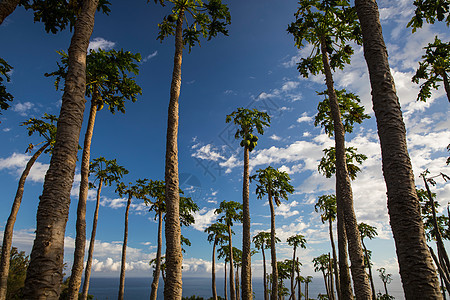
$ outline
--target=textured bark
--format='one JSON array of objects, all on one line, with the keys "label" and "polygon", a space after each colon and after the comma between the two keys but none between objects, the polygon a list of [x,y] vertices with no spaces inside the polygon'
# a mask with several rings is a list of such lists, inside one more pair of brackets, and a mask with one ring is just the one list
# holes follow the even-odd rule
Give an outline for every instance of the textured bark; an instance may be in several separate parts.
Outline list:
[{"label": "textured bark", "polygon": [[24,299],[59,299],[61,286],[64,252],[64,238],[70,203],[70,192],[72,187],[76,163],[80,130],[82,125],[85,102],[84,96],[86,87],[85,73],[86,67],[86,57],[87,49],[94,24],[94,18],[98,0],[85,0],[75,26],[74,32],[68,52],[69,56],[68,69],[60,114],[57,125],[56,139],[49,168],[46,174],[37,214],[36,236],[31,253],[31,260],[27,272],[27,277],[25,282]]},{"label": "textured bark", "polygon": [[332,249],[333,261],[333,265],[335,280],[336,286],[337,298],[340,300],[341,298],[340,285],[339,272],[337,264],[337,258],[334,240],[333,234],[332,223],[331,218],[329,221],[329,228],[330,240]]},{"label": "textured bark", "polygon": [[445,89],[448,100],[450,103],[450,86],[447,74],[444,72],[443,71],[443,75],[444,89]]},{"label": "textured bark", "polygon": [[124,237],[124,239],[122,249],[121,271],[120,274],[120,282],[118,296],[118,300],[123,300],[124,296],[125,275],[126,263],[126,254],[128,235],[128,222],[129,210],[131,202],[131,193],[128,198],[125,215]]},{"label": "textured bark", "polygon": [[278,300],[278,273],[276,256],[275,239],[275,215],[274,206],[271,193],[270,190],[270,182],[269,184],[269,190],[268,194],[270,210],[271,214],[271,251],[272,273],[272,281],[271,300]]},{"label": "textured bark", "polygon": [[97,110],[96,100],[98,93],[96,87],[94,90],[94,96],[91,102],[91,106],[85,135],[81,165],[81,175],[79,195],[77,211],[75,248],[74,253],[74,259],[68,289],[68,298],[71,300],[77,300],[82,277],[85,253],[86,239],[86,206],[89,187],[89,174],[90,150],[94,127]]},{"label": "textured bark", "polygon": [[20,1],[21,0],[0,0],[0,25],[3,23],[4,19],[10,15],[16,8]]},{"label": "textured bark", "polygon": [[374,0],[356,0],[355,5],[361,25],[363,37],[364,55],[368,66],[372,93],[373,108],[376,117],[382,155],[382,167],[387,187],[388,205],[391,226],[395,242],[401,278],[406,299],[417,299],[418,295],[423,299],[442,299],[439,286],[439,282],[426,242],[417,194],[415,189],[414,178],[406,143],[406,132],[393,78],[390,72],[386,47],[384,43],[377,4]]},{"label": "textured bark", "polygon": [[[445,284],[445,286],[447,290],[450,290],[450,282],[445,271],[444,271],[442,267],[432,248],[428,246],[430,253],[438,269],[438,271],[441,277],[441,286],[442,284],[442,280]],[[444,296],[445,298],[445,295]]]},{"label": "textured bark", "polygon": [[243,299],[249,300],[253,299],[252,289],[251,260],[251,246],[250,223],[249,194],[249,151],[248,147],[244,147],[244,162],[243,185],[243,221],[242,254],[242,267],[241,271],[242,289],[242,295]]},{"label": "textured bark", "polygon": [[[298,299],[301,300],[302,298],[301,286],[300,273],[299,269],[298,269],[297,273],[297,277],[298,293]],[[297,259],[297,265],[299,262],[297,257]]]},{"label": "textured bark", "polygon": [[236,271],[236,275],[235,279],[236,283],[236,300],[240,300],[240,296],[239,287],[240,283],[239,282],[239,273],[238,269],[239,269],[237,266]]},{"label": "textured bark", "polygon": [[224,296],[225,300],[227,300],[228,299],[227,294],[227,271],[226,266],[227,264],[225,259],[224,268]]},{"label": "textured bark", "polygon": [[291,299],[296,300],[295,293],[294,285],[295,277],[295,260],[296,252],[296,248],[294,245],[293,258],[292,263],[291,280],[291,295],[289,299]]},{"label": "textured bark", "polygon": [[335,300],[334,287],[333,274],[333,270],[332,259],[330,255],[330,253],[328,253],[329,261],[328,267],[329,271],[328,277],[329,275],[330,289],[330,299]]},{"label": "textured bark", "polygon": [[265,300],[269,300],[269,297],[267,287],[267,279],[266,262],[264,248],[264,244],[263,244],[261,249],[262,253],[263,261],[263,269],[264,275],[263,273],[264,289],[264,298]]},{"label": "textured bark", "polygon": [[372,299],[375,300],[376,300],[376,291],[374,285],[372,271],[369,257],[367,249],[364,243],[363,239],[361,240],[365,255],[365,258],[368,264],[369,278],[371,286],[372,294]]},{"label": "textured bark", "polygon": [[164,299],[169,300],[181,300],[182,296],[182,266],[181,233],[179,215],[179,184],[178,161],[178,147],[177,143],[178,129],[178,121],[179,117],[178,112],[178,102],[181,86],[181,71],[183,44],[182,29],[185,10],[181,10],[178,17],[175,36],[175,48],[174,63],[170,94],[170,99],[168,113],[168,121],[166,141],[165,181],[166,185],[166,219],[165,226],[166,248],[166,272],[167,280],[164,286]]},{"label": "textured bark", "polygon": [[364,261],[363,254],[357,222],[353,206],[353,198],[350,180],[347,169],[345,151],[345,131],[343,126],[337,98],[334,88],[334,84],[328,57],[325,38],[321,38],[321,48],[322,58],[331,113],[333,121],[335,143],[336,155],[336,190],[337,206],[342,206],[345,220],[345,227],[347,236],[349,257],[351,262],[351,270],[355,293],[357,299],[362,299],[371,300],[371,291],[369,281],[366,273],[364,269]]},{"label": "textured bark", "polygon": [[157,293],[161,268],[161,263],[162,235],[162,221],[163,221],[161,208],[158,211],[158,229],[157,252],[155,264],[155,269],[153,273],[153,280],[151,286],[151,292],[150,299],[152,300],[156,300],[157,298]]},{"label": "textured bark", "polygon": [[353,292],[351,286],[351,280],[349,272],[348,260],[347,247],[347,238],[345,229],[344,218],[341,206],[337,206],[337,218],[338,244],[339,266],[339,271],[340,287],[341,295],[342,299],[348,300],[353,300]]},{"label": "textured bark", "polygon": [[35,152],[28,162],[20,178],[14,201],[12,206],[11,211],[4,229],[3,238],[2,249],[0,261],[0,299],[2,300],[6,299],[7,287],[7,282],[9,270],[10,262],[10,252],[12,244],[13,232],[14,226],[18,212],[19,211],[23,195],[25,182],[33,165],[37,159],[51,143],[47,142]]},{"label": "textured bark", "polygon": [[217,242],[217,236],[214,241],[213,247],[212,262],[212,288],[213,300],[217,300],[216,280],[215,271],[215,254]]},{"label": "textured bark", "polygon": [[325,286],[327,295],[328,300],[329,299],[331,299],[331,295],[328,282],[327,281],[327,277],[323,268],[322,272]]},{"label": "textured bark", "polygon": [[90,239],[90,243],[88,253],[87,263],[86,263],[84,280],[82,292],[82,300],[86,300],[88,296],[89,285],[92,265],[94,248],[95,243],[96,231],[98,220],[99,209],[100,199],[100,195],[103,183],[103,179],[100,179],[99,185],[97,191],[96,207],[94,212],[93,225]]},{"label": "textured bark", "polygon": [[233,258],[232,243],[232,237],[231,228],[229,224],[228,226],[229,241],[230,261],[230,268],[229,272],[230,276],[229,281],[230,279],[230,299],[232,300],[236,300],[236,292],[235,285],[234,272],[234,268],[233,264],[234,264]]}]

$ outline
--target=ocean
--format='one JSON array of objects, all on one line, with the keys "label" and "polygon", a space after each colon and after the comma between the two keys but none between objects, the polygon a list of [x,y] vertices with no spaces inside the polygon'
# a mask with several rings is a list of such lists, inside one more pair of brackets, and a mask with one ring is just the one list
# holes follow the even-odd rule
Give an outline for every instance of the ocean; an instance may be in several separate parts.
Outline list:
[{"label": "ocean", "polygon": [[[109,278],[93,277],[90,281],[90,287],[89,294],[94,295],[94,299],[102,300],[109,299],[117,299],[119,283],[119,278]],[[149,299],[151,282],[152,278],[148,277],[135,278],[131,277],[125,279],[125,294],[124,299],[130,300]],[[211,287],[211,279],[203,277],[187,277],[183,279],[183,296],[190,296],[195,295],[203,297],[206,299],[212,296]],[[309,285],[309,295],[310,299],[316,299],[319,293],[326,294],[324,284],[322,278],[316,277]],[[395,297],[395,299],[404,299],[399,277],[395,278],[388,286],[389,294]],[[255,299],[264,299],[263,294],[263,286],[262,279],[253,279],[253,288],[255,295]],[[219,296],[224,296],[224,278],[217,278],[217,291]],[[163,299],[163,282],[161,278],[158,290],[158,299]],[[384,290],[381,282],[375,282],[376,292]],[[304,293],[304,285],[302,285],[302,290]],[[289,282],[285,285],[289,288]]]}]

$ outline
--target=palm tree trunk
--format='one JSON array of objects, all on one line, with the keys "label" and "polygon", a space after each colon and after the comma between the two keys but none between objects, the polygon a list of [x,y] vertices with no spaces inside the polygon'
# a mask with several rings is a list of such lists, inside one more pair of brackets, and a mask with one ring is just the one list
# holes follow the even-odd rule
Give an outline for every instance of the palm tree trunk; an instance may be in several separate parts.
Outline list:
[{"label": "palm tree trunk", "polygon": [[[298,266],[297,271],[297,277],[298,293],[298,299],[301,300],[302,298],[301,286],[300,273],[300,269]],[[297,264],[299,267],[299,261],[297,257]]]},{"label": "palm tree trunk", "polygon": [[13,232],[14,226],[18,212],[19,211],[23,195],[25,182],[28,175],[31,169],[35,162],[38,158],[51,143],[47,142],[35,152],[28,162],[19,180],[18,186],[11,210],[11,211],[4,229],[3,238],[2,249],[0,261],[0,299],[5,300],[7,291],[7,282],[9,270],[10,262],[10,252],[12,244]]},{"label": "palm tree trunk", "polygon": [[132,195],[131,197],[131,193],[128,198],[125,215],[124,237],[124,240],[122,250],[121,272],[120,273],[120,283],[119,287],[118,300],[123,300],[124,294],[125,275],[126,261],[126,252],[128,236],[128,218]]},{"label": "palm tree trunk", "polygon": [[450,86],[447,74],[444,70],[443,72],[443,76],[442,74],[444,85],[444,89],[445,89],[448,100],[450,103]]},{"label": "palm tree trunk", "polygon": [[240,293],[239,289],[240,285],[239,280],[239,270],[238,272],[239,268],[237,266],[236,269],[236,300],[240,300]]},{"label": "palm tree trunk", "polygon": [[372,271],[369,257],[367,248],[366,247],[364,243],[363,239],[361,239],[362,245],[364,250],[365,256],[368,266],[369,276],[372,292],[372,299],[375,300],[376,300],[376,291],[374,285]]},{"label": "palm tree trunk", "polygon": [[330,299],[335,300],[334,288],[333,273],[333,268],[332,259],[330,255],[330,253],[328,253],[329,261],[328,268],[329,272],[328,277],[329,275],[330,287]]},{"label": "palm tree trunk", "polygon": [[226,266],[227,264],[226,259],[225,257],[224,270],[224,296],[225,300],[227,300],[228,299],[227,294],[227,271]]},{"label": "palm tree trunk", "polygon": [[82,276],[85,253],[86,235],[86,205],[89,187],[89,178],[90,150],[94,127],[97,110],[97,102],[98,94],[97,87],[94,87],[94,91],[92,99],[89,117],[85,135],[81,166],[81,175],[79,195],[77,211],[75,248],[74,253],[74,259],[68,289],[68,298],[71,300],[77,300]]},{"label": "palm tree trunk", "polygon": [[308,284],[309,285],[307,281],[305,284],[305,299],[308,300],[309,300],[309,288]]},{"label": "palm tree trunk", "polygon": [[347,238],[345,228],[343,212],[341,207],[337,207],[337,227],[338,239],[339,271],[340,287],[341,295],[342,299],[346,299],[353,300],[353,292],[351,286],[351,281],[349,271],[348,261],[347,246]]},{"label": "palm tree trunk", "polygon": [[169,300],[181,300],[182,296],[182,264],[181,233],[179,215],[179,184],[178,161],[178,147],[177,143],[179,114],[178,116],[178,102],[181,86],[181,71],[183,44],[182,30],[184,15],[184,8],[179,13],[176,25],[175,40],[175,48],[174,63],[171,87],[170,92],[170,100],[168,112],[168,121],[166,143],[165,177],[166,189],[166,218],[165,225],[166,247],[166,272],[167,280],[164,286],[164,299]]},{"label": "palm tree trunk", "polygon": [[444,282],[447,290],[449,291],[450,289],[450,281],[447,274],[443,269],[441,265],[432,248],[428,246],[430,253],[437,267],[438,271],[441,276],[441,280],[442,278]]},{"label": "palm tree trunk", "polygon": [[242,295],[243,299],[249,300],[253,300],[251,277],[252,279],[251,270],[251,249],[250,222],[249,195],[249,150],[246,145],[244,148],[244,163],[243,186],[243,233],[242,244],[243,242],[242,251],[242,267],[241,271],[242,287]]},{"label": "palm tree trunk", "polygon": [[59,299],[63,274],[64,243],[65,229],[68,217],[70,202],[70,193],[73,182],[76,163],[80,131],[82,125],[85,101],[86,78],[85,74],[86,64],[86,55],[90,37],[93,30],[95,13],[99,0],[84,0],[81,11],[76,22],[74,32],[68,52],[69,57],[68,72],[65,83],[65,89],[62,99],[62,104],[57,126],[56,139],[49,168],[47,172],[37,214],[36,236],[31,254],[30,264],[27,270],[27,277],[25,282],[24,299]]},{"label": "palm tree trunk", "polygon": [[351,185],[346,165],[345,146],[345,131],[343,126],[337,98],[334,88],[334,84],[326,48],[326,44],[325,37],[322,37],[321,42],[322,61],[324,69],[331,113],[333,119],[335,143],[336,155],[336,192],[337,206],[342,206],[345,219],[345,227],[348,241],[349,255],[351,263],[351,271],[354,284],[355,294],[358,299],[371,299],[371,293],[369,281],[364,269],[364,260],[356,218],[353,206],[353,199]]},{"label": "palm tree trunk", "polygon": [[162,221],[163,221],[161,208],[159,208],[158,211],[158,233],[157,248],[157,252],[155,264],[155,269],[153,273],[153,280],[151,286],[151,292],[150,299],[152,300],[156,300],[157,298],[157,293],[161,268],[161,260],[162,238]]},{"label": "palm tree trunk", "polygon": [[340,285],[339,276],[339,272],[337,264],[337,258],[334,240],[333,234],[332,223],[331,219],[329,219],[329,228],[330,240],[332,249],[333,261],[333,265],[335,280],[337,294],[337,298],[340,300],[341,298]]},{"label": "palm tree trunk", "polygon": [[20,0],[0,0],[0,25],[3,23],[4,19],[10,15],[16,8],[17,6],[20,2]]},{"label": "palm tree trunk", "polygon": [[384,43],[377,4],[374,0],[356,0],[355,5],[360,22],[363,36],[364,54],[368,66],[372,92],[373,107],[376,117],[381,147],[383,172],[387,186],[388,206],[390,221],[396,246],[401,278],[406,299],[413,299],[419,295],[424,299],[442,299],[439,286],[439,281],[429,252],[427,248],[423,224],[421,219],[419,202],[415,189],[414,177],[406,145],[406,132],[399,101],[396,93],[394,80],[390,72],[386,47]]},{"label": "palm tree trunk", "polygon": [[294,245],[293,258],[292,263],[291,280],[291,295],[289,299],[291,299],[296,300],[295,293],[294,285],[295,275],[295,262],[296,248]]},{"label": "palm tree trunk", "polygon": [[82,294],[82,300],[86,300],[88,296],[89,285],[92,265],[94,248],[95,243],[96,231],[98,220],[99,209],[100,199],[100,195],[103,183],[103,179],[101,177],[97,191],[96,207],[95,209],[93,221],[93,225],[91,235],[89,248],[88,253],[88,257],[85,269],[85,273]]},{"label": "palm tree trunk", "polygon": [[217,300],[216,280],[215,271],[215,253],[217,242],[217,235],[214,241],[213,247],[212,262],[212,288],[213,300]]},{"label": "palm tree trunk", "polygon": [[267,287],[267,279],[266,262],[264,248],[264,242],[261,247],[262,254],[263,260],[263,269],[264,275],[263,273],[264,287],[264,298],[265,300],[269,300],[269,297]]},{"label": "palm tree trunk", "polygon": [[232,239],[231,226],[229,225],[227,225],[228,228],[229,240],[230,268],[229,274],[230,272],[230,279],[229,277],[230,283],[230,299],[232,300],[236,300],[235,280],[234,277],[234,268],[233,264],[234,264],[233,258],[232,243]]},{"label": "palm tree trunk", "polygon": [[323,277],[326,290],[328,299],[331,299],[331,294],[329,289],[329,285],[327,281],[327,277],[325,273],[325,271],[326,270],[322,269]]},{"label": "palm tree trunk", "polygon": [[[276,258],[275,237],[275,217],[274,206],[272,198],[271,191],[269,190],[268,193],[269,203],[271,215],[271,251],[272,273],[272,283],[271,300],[277,300],[278,298],[278,277],[277,262]],[[269,188],[270,190],[270,182],[269,184]]]}]

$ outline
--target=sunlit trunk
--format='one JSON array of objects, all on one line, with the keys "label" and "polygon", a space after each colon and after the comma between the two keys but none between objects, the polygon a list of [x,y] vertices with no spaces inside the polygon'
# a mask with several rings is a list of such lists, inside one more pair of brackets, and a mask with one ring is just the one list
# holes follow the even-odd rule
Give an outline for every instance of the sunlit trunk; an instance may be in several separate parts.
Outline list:
[{"label": "sunlit trunk", "polygon": [[124,296],[125,275],[126,263],[126,254],[128,235],[128,220],[129,210],[131,202],[131,193],[128,198],[125,215],[124,237],[124,239],[122,249],[122,259],[121,264],[120,281],[118,297],[118,300],[123,300]]},{"label": "sunlit trunk", "polygon": [[249,300],[253,299],[252,289],[251,260],[251,247],[250,224],[249,194],[249,150],[246,145],[244,148],[244,163],[243,186],[243,229],[242,244],[243,242],[242,251],[242,267],[241,271],[242,273],[241,277],[242,281],[242,295],[243,299]]},{"label": "sunlit trunk", "polygon": [[234,279],[234,268],[233,264],[234,264],[233,258],[232,239],[231,226],[227,224],[229,238],[230,266],[230,291],[230,299],[232,300],[236,300],[235,277]]},{"label": "sunlit trunk", "polygon": [[268,193],[269,203],[271,215],[271,251],[272,273],[272,283],[271,300],[277,300],[278,298],[278,273],[276,256],[275,237],[275,211],[271,193],[270,188],[270,180],[269,182],[269,189]]},{"label": "sunlit trunk", "polygon": [[157,248],[157,252],[155,264],[155,268],[153,274],[153,278],[151,286],[151,292],[150,299],[152,300],[156,300],[157,298],[157,293],[161,268],[161,259],[162,253],[161,255],[162,243],[162,223],[163,219],[162,216],[162,212],[160,208],[158,208],[158,233]]}]

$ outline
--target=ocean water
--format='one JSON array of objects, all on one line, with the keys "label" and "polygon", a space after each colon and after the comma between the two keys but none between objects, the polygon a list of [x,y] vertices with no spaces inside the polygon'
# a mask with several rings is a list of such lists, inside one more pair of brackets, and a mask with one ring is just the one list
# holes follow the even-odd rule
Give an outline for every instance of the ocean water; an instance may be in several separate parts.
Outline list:
[{"label": "ocean water", "polygon": [[[117,299],[119,283],[119,278],[107,278],[95,277],[90,279],[90,287],[89,294],[94,295],[94,299],[102,300],[109,299]],[[130,300],[149,299],[150,295],[151,277],[145,277],[135,278],[131,277],[125,279],[125,293],[124,298]],[[195,295],[203,297],[206,299],[212,296],[211,287],[211,279],[202,277],[187,277],[183,279],[183,296],[190,296]],[[326,294],[324,283],[322,278],[316,277],[309,285],[309,297],[315,299],[319,293]],[[388,286],[389,293],[397,299],[404,299],[399,277],[395,278]],[[263,284],[262,279],[253,279],[253,288],[255,295],[255,299],[264,299],[263,294]],[[224,297],[224,278],[217,278],[216,283],[218,295]],[[161,278],[159,285],[158,292],[158,299],[163,299],[163,282]],[[376,280],[375,285],[377,292],[384,290],[381,281],[379,284]],[[304,293],[304,285],[302,285],[302,290]],[[285,285],[289,288],[289,282]]]}]

